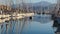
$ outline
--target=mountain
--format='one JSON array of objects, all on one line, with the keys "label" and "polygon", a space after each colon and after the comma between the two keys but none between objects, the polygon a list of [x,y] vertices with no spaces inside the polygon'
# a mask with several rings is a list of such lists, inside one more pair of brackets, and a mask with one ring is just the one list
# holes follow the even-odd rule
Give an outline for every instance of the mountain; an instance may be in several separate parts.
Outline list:
[{"label": "mountain", "polygon": [[[24,3],[23,7],[27,8],[25,7],[28,6],[30,10],[31,9],[33,8],[33,10],[35,10],[38,11],[36,10],[40,11],[41,9],[44,10],[48,10],[48,6],[49,8],[49,10],[53,10],[56,4],[53,4],[49,2],[45,1],[40,1],[42,2],[34,3]],[[15,4],[17,5],[13,5],[11,6],[16,8],[17,7],[22,7],[21,4]]]},{"label": "mountain", "polygon": [[34,3],[33,6],[43,6],[41,7],[49,6],[51,3],[52,5],[52,3],[45,1],[40,1],[42,2]]},{"label": "mountain", "polygon": [[[44,1],[40,1],[42,2],[34,3],[24,3],[24,5],[28,6],[32,6],[30,5],[35,6],[40,6],[44,7],[49,5],[52,4],[52,3]],[[20,4],[13,4],[15,5],[11,5],[17,7],[18,5],[22,5]]]},{"label": "mountain", "polygon": [[41,2],[35,3],[33,5],[33,9],[36,10],[42,10],[40,9],[44,10],[48,10],[48,6],[50,11],[52,9],[53,10],[56,5],[57,4],[49,3],[51,2],[42,1]]}]

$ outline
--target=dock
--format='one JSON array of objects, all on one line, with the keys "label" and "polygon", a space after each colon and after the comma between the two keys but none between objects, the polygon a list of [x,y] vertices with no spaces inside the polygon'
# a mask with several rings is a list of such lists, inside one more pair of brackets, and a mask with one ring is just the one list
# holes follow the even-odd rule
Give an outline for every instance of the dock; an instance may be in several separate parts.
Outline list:
[{"label": "dock", "polygon": [[[13,14],[12,17],[12,19],[21,19],[26,17],[30,17],[34,15],[34,13],[24,13],[22,14],[16,14],[18,15]],[[10,16],[12,15],[1,15],[0,16],[0,23],[7,21],[9,21],[11,18]],[[3,18],[2,19],[2,17],[3,17]]]}]

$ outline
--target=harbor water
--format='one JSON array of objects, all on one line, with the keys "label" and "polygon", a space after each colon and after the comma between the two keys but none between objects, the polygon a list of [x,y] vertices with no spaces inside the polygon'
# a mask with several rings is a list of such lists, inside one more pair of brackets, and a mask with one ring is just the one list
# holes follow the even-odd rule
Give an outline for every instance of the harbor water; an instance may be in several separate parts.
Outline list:
[{"label": "harbor water", "polygon": [[6,21],[1,24],[0,25],[0,34],[55,34],[55,32],[57,29],[53,27],[53,25],[54,21],[51,19],[51,15],[36,15],[32,16],[32,19],[28,19],[30,18],[28,17],[21,19],[12,20],[12,19],[8,21]]}]

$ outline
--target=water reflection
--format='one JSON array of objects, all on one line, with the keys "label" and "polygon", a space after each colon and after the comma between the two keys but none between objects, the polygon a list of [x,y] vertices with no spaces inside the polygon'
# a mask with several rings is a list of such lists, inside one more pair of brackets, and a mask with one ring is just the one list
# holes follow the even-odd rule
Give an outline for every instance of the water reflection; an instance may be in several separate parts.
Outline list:
[{"label": "water reflection", "polygon": [[37,15],[33,16],[33,18],[34,16],[33,21],[36,21],[42,23],[47,23],[51,21],[52,21],[51,16],[52,15],[38,15],[36,16]]},{"label": "water reflection", "polygon": [[[7,20],[1,24],[0,25],[0,33],[3,34],[54,34],[55,32],[52,27],[53,25],[53,21],[51,20],[51,16],[45,15],[42,16],[38,15],[37,16],[33,16],[31,20],[31,16],[30,18],[27,17],[23,19],[15,19],[15,20],[11,18],[9,21]],[[44,25],[44,23],[45,23],[45,24]],[[57,27],[57,29],[58,29],[58,28]]]}]

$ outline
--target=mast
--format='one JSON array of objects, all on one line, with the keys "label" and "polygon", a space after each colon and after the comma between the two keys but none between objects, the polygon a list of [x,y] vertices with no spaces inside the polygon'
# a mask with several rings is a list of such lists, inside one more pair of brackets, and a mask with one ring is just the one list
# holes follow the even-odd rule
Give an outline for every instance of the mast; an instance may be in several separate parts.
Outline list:
[{"label": "mast", "polygon": [[12,0],[6,0],[6,5],[11,6],[12,4]]},{"label": "mast", "polygon": [[58,13],[60,6],[59,7],[60,3],[60,0],[57,0],[57,3],[55,13],[56,17],[58,14]]},{"label": "mast", "polygon": [[59,8],[60,2],[59,3],[60,0],[57,0],[57,10],[59,10],[60,6]]},{"label": "mast", "polygon": [[22,0],[22,9],[21,7],[23,13],[24,11],[24,0]]},{"label": "mast", "polygon": [[[58,13],[57,13],[59,9],[59,0],[57,0],[57,3],[54,8],[53,11],[51,12],[51,14],[54,14],[54,16],[57,16]],[[52,13],[53,12],[53,13]]]},{"label": "mast", "polygon": [[31,5],[29,6],[31,7],[30,11],[33,13],[34,12],[33,9],[33,5],[32,0],[30,0]]},{"label": "mast", "polygon": [[43,10],[42,9],[43,9],[41,4],[41,16],[42,16]]},{"label": "mast", "polygon": [[25,9],[28,14],[29,10],[28,7],[29,9],[28,4],[27,2],[29,1],[26,1],[27,4],[25,4],[25,8],[27,9]]}]

